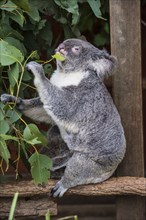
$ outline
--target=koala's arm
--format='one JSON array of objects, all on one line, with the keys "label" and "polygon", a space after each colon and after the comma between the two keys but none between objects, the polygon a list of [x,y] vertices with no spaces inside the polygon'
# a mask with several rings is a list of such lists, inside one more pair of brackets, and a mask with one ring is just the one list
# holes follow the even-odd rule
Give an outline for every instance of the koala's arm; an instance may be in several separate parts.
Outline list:
[{"label": "koala's arm", "polygon": [[55,125],[53,121],[46,112],[43,107],[43,103],[41,101],[39,97],[31,99],[25,99],[17,98],[14,96],[7,94],[2,94],[0,98],[0,100],[4,103],[13,102],[15,103],[16,101],[16,108],[20,111],[26,116],[35,121],[39,122],[43,122],[51,124]]},{"label": "koala's arm", "polygon": [[58,122],[58,119],[61,126],[63,124],[64,127],[64,119],[66,122],[68,117],[69,118],[72,114],[74,112],[75,106],[74,108],[70,108],[71,104],[73,106],[77,105],[76,104],[74,97],[74,93],[73,95],[69,90],[63,89],[61,89],[51,83],[49,79],[46,78],[42,65],[32,61],[27,64],[27,70],[33,73],[34,77],[34,84],[36,87],[40,98],[44,105],[44,107],[47,113],[52,117],[54,121]]}]

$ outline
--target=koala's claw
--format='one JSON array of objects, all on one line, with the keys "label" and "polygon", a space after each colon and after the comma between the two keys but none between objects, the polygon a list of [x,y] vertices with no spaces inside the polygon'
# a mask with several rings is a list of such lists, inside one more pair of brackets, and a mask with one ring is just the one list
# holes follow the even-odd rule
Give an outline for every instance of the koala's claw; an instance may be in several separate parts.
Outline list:
[{"label": "koala's claw", "polygon": [[67,190],[68,189],[64,188],[62,183],[61,182],[60,180],[51,191],[51,196],[54,197],[62,197]]}]

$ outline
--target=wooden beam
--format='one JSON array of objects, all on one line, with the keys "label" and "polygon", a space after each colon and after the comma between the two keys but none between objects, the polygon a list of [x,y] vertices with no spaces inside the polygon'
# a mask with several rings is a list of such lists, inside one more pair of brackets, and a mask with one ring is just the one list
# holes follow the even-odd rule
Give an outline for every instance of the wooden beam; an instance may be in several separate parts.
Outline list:
[{"label": "wooden beam", "polygon": [[[126,175],[144,177],[144,163],[143,140],[143,129],[142,106],[142,100],[141,57],[141,37],[140,22],[141,18],[140,13],[140,0],[130,0],[126,1],[122,0],[111,0],[110,3],[110,17],[111,39],[111,50],[112,54],[116,56],[118,60],[118,67],[117,74],[115,74],[113,82],[114,99],[120,113],[125,131],[127,143],[127,152],[122,164],[119,167],[117,172],[119,176],[128,176]],[[140,198],[136,196],[134,197],[119,197],[117,201],[117,220],[121,220],[125,219],[130,220],[145,220],[145,203],[144,198]]]},{"label": "wooden beam", "polygon": [[[114,178],[114,177],[99,184],[92,184],[79,186],[69,189],[67,193],[64,195],[71,195],[94,196],[125,195],[133,195],[146,196],[146,178],[140,177],[141,178],[135,177],[122,177]],[[35,185],[33,181],[23,181],[12,183],[10,183],[0,184],[0,197],[2,198],[7,197],[11,197],[13,196],[15,192],[19,192],[19,197],[25,197],[25,198],[29,197],[38,196],[41,198],[41,196],[45,196],[49,197],[49,194],[56,182],[56,180],[49,180],[48,184],[44,187],[39,187]]]},{"label": "wooden beam", "polygon": [[[30,217],[28,218],[34,217],[45,216],[45,215],[49,209],[49,211],[51,216],[57,215],[57,203],[52,200],[49,196],[41,197],[36,196],[32,197],[26,197],[20,198],[19,196],[15,211],[15,217]],[[8,197],[6,198],[0,198],[0,219],[5,218],[9,216],[10,209],[12,201],[12,198],[8,198]],[[45,217],[44,218],[45,220]]]}]

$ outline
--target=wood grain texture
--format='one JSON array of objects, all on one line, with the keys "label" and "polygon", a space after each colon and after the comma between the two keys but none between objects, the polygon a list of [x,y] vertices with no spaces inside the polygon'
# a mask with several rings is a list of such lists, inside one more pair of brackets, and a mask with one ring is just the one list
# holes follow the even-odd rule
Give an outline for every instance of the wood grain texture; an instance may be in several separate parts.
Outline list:
[{"label": "wood grain texture", "polygon": [[[130,177],[122,177],[114,178],[114,177],[110,179],[103,182],[99,184],[94,184],[78,186],[70,189],[68,191],[65,195],[74,195],[93,196],[97,196],[118,195],[133,195],[146,196],[146,178]],[[19,197],[25,197],[41,196],[45,196],[49,197],[49,194],[56,182],[55,180],[49,180],[49,181],[45,188],[39,187],[34,184],[33,181],[22,181],[13,183],[5,184],[0,184],[0,197],[11,197],[13,196],[15,192],[19,192]]]},{"label": "wood grain texture", "polygon": [[[123,124],[125,131],[127,143],[127,151],[125,157],[123,161],[119,167],[117,172],[118,176],[128,176],[126,175],[144,177],[144,163],[143,140],[143,129],[142,106],[142,85],[141,62],[141,34],[140,23],[141,19],[140,14],[140,0],[111,0],[110,3],[110,16],[111,38],[111,50],[112,54],[116,56],[118,60],[118,67],[117,74],[115,74],[113,81],[113,93],[115,102],[118,109],[120,113]],[[117,200],[117,220],[145,220],[145,203],[144,198],[140,198],[135,196],[136,197],[119,197]]]},{"label": "wood grain texture", "polygon": [[[30,198],[29,197],[23,198],[18,198],[17,207],[16,205],[15,213],[15,217],[30,217],[28,218],[34,217],[45,216],[45,215],[49,209],[51,217],[52,215],[57,215],[57,203],[53,201],[53,200],[46,196],[47,197],[36,197],[38,196]],[[13,198],[0,198],[0,219],[8,217],[9,215],[12,199]],[[45,220],[45,217],[44,218]]]}]

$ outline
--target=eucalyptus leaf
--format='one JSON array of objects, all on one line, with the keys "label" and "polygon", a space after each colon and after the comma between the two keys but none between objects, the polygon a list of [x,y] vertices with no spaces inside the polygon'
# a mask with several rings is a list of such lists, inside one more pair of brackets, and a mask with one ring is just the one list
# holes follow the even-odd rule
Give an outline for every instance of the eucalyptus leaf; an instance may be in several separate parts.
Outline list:
[{"label": "eucalyptus leaf", "polygon": [[0,110],[0,121],[3,121],[4,117],[5,117],[4,114],[3,110],[1,108]]},{"label": "eucalyptus leaf", "polygon": [[0,9],[3,10],[11,12],[16,10],[17,9],[17,5],[12,2],[13,1],[8,0],[6,3],[0,6]]},{"label": "eucalyptus leaf", "polygon": [[21,41],[13,37],[11,37],[10,36],[3,39],[6,41],[6,42],[20,50],[23,56],[25,56],[27,52],[25,46],[24,48],[24,44],[20,42]]},{"label": "eucalyptus leaf", "polygon": [[95,16],[98,18],[106,20],[106,19],[103,18],[102,15],[100,8],[101,8],[101,4],[100,0],[87,0],[87,1],[91,8]]},{"label": "eucalyptus leaf", "polygon": [[14,109],[15,110],[8,109],[8,112],[7,110],[6,115],[9,119],[9,120],[12,124],[17,121],[18,121],[22,114],[23,113],[21,113]]},{"label": "eucalyptus leaf", "polygon": [[0,155],[5,161],[8,167],[10,157],[10,153],[7,147],[5,140],[1,137],[0,138]]},{"label": "eucalyptus leaf", "polygon": [[0,62],[2,66],[5,66],[10,65],[16,62],[22,62],[24,58],[24,57],[21,52],[20,50],[19,50],[15,47],[9,44],[5,41],[1,40],[0,43]]},{"label": "eucalyptus leaf", "polygon": [[72,25],[76,25],[79,19],[79,12],[78,1],[76,0],[70,0],[66,1],[54,0],[56,4],[68,12],[72,14]]},{"label": "eucalyptus leaf", "polygon": [[29,0],[22,0],[20,1],[16,0],[12,0],[12,2],[16,4],[18,7],[23,9],[28,12],[29,12],[30,9]]},{"label": "eucalyptus leaf", "polygon": [[30,139],[32,140],[27,140],[25,139],[26,142],[31,145],[41,144],[42,142],[38,140],[37,136],[36,138]]},{"label": "eucalyptus leaf", "polygon": [[54,55],[51,56],[57,60],[62,61],[64,61],[65,60],[65,56],[64,58],[59,52]]},{"label": "eucalyptus leaf", "polygon": [[36,152],[29,158],[29,162],[31,166],[31,173],[34,180],[36,184],[41,184],[45,183],[45,185],[48,181],[48,178],[50,178],[50,170],[52,166],[52,162],[49,157],[48,157],[45,155],[40,154],[37,152]]},{"label": "eucalyptus leaf", "polygon": [[10,140],[18,141],[19,140],[15,137],[11,135],[4,134],[0,134],[0,137],[4,139],[5,141]]},{"label": "eucalyptus leaf", "polygon": [[23,136],[26,141],[31,144],[38,144],[42,143],[43,144],[47,144],[47,142],[48,142],[46,137],[41,133],[35,124],[30,124],[28,125],[27,125],[23,132]]},{"label": "eucalyptus leaf", "polygon": [[33,0],[34,1],[30,1],[29,4],[30,8],[28,12],[27,11],[28,15],[32,18],[31,19],[37,22],[39,22],[41,18],[40,17],[39,13],[39,9],[38,5],[39,7],[39,2],[37,2]]},{"label": "eucalyptus leaf", "polygon": [[13,37],[20,40],[22,40],[25,38],[20,34],[21,33],[16,30],[12,28],[13,27],[8,24],[9,23],[0,22],[0,38],[3,39],[9,36]]},{"label": "eucalyptus leaf", "polygon": [[8,122],[6,120],[2,120],[1,122],[0,120],[0,134],[6,134],[9,130],[10,127],[9,126]]},{"label": "eucalyptus leaf", "polygon": [[17,22],[22,28],[25,20],[25,17],[24,17],[22,12],[20,10],[18,14],[18,11],[16,14],[16,12],[12,14],[12,12],[9,16],[9,18],[10,18],[16,22]]},{"label": "eucalyptus leaf", "polygon": [[18,80],[19,76],[19,68],[18,63],[13,63],[15,64],[12,64],[8,72],[9,81],[12,87],[13,85],[13,88],[16,84]]}]

